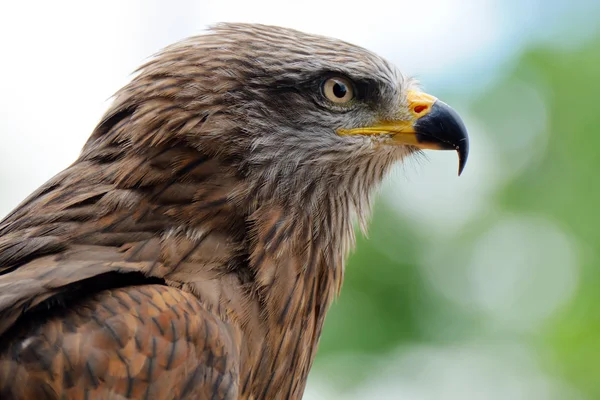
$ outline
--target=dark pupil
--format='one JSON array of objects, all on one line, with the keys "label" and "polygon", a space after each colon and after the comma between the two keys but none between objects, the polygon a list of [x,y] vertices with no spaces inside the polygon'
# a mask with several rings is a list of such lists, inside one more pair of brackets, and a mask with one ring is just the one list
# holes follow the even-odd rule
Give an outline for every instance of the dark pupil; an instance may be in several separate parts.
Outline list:
[{"label": "dark pupil", "polygon": [[345,85],[341,83],[337,82],[336,82],[333,87],[333,94],[338,98],[342,98],[346,95],[347,91],[347,89]]}]

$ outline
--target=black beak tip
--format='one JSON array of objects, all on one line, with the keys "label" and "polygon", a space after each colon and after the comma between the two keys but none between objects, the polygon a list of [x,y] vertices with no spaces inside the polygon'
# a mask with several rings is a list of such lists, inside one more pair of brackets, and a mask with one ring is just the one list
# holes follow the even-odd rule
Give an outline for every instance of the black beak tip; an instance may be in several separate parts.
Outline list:
[{"label": "black beak tip", "polygon": [[459,160],[458,175],[459,176],[461,175],[466,165],[468,157],[469,149],[469,143],[468,138],[466,135],[465,137],[461,144],[459,144],[456,148],[456,152],[457,150]]},{"label": "black beak tip", "polygon": [[433,105],[430,112],[415,124],[415,129],[418,133],[418,139],[424,141],[437,143],[440,149],[452,149],[457,151],[459,160],[458,175],[461,175],[466,165],[469,151],[469,140],[467,130],[461,118],[455,110],[442,101],[438,100]]}]

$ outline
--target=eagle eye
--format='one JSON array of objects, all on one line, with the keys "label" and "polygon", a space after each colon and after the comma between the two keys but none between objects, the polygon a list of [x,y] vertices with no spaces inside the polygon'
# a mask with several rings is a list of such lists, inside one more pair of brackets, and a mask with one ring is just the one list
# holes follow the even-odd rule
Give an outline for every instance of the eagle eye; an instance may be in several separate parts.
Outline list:
[{"label": "eagle eye", "polygon": [[342,77],[332,77],[325,80],[322,85],[322,91],[324,96],[330,101],[334,103],[341,104],[347,103],[354,99],[354,91],[352,83],[346,78]]}]

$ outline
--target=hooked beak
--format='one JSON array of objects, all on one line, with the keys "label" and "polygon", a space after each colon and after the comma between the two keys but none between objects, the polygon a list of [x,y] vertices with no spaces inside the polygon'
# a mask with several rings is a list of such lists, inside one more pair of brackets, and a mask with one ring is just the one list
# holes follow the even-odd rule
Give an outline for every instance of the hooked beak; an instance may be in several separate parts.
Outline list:
[{"label": "hooked beak", "polygon": [[339,135],[390,135],[392,143],[415,146],[422,149],[451,150],[457,151],[459,159],[458,174],[461,174],[466,164],[469,150],[469,143],[467,131],[461,118],[450,106],[434,97],[425,93],[413,91],[409,91],[407,95],[411,118],[407,120],[400,120],[382,121],[374,126],[359,128],[338,130]]}]

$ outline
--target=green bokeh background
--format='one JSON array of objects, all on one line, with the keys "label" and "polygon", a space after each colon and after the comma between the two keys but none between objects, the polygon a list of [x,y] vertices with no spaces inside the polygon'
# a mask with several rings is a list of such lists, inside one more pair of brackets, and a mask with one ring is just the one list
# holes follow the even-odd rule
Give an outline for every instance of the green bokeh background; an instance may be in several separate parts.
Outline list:
[{"label": "green bokeh background", "polygon": [[[506,92],[524,82],[535,86],[545,108],[545,127],[535,140],[533,159],[495,187],[491,201],[496,212],[479,216],[450,239],[453,246],[470,252],[477,238],[507,215],[531,215],[549,221],[567,236],[577,254],[575,268],[578,277],[576,287],[568,299],[532,329],[515,333],[498,323],[490,327],[486,316],[480,312],[452,302],[431,288],[424,276],[420,253],[427,252],[420,233],[384,201],[377,202],[368,240],[360,237],[356,253],[351,256],[341,297],[333,307],[327,320],[313,377],[333,382],[342,393],[351,393],[369,377],[378,373],[379,360],[393,354],[396,349],[408,349],[414,346],[430,346],[437,348],[473,342],[481,344],[503,342],[516,343],[524,348],[547,378],[559,383],[567,392],[548,391],[550,398],[600,399],[600,263],[598,246],[600,242],[600,103],[600,37],[595,37],[574,48],[562,49],[545,45],[528,49],[500,80],[468,102],[468,111],[486,130],[472,130],[471,135],[483,135],[509,170],[519,149],[514,149],[521,121],[526,125],[530,105]],[[446,328],[440,334],[433,334],[428,327],[433,319]],[[520,301],[527,302],[537,296],[535,285]],[[535,277],[540,288],[544,287],[547,275],[541,274]],[[382,254],[381,241],[392,250]],[[460,99],[460,93],[449,92],[448,96]],[[344,362],[350,354],[354,362]]]}]

